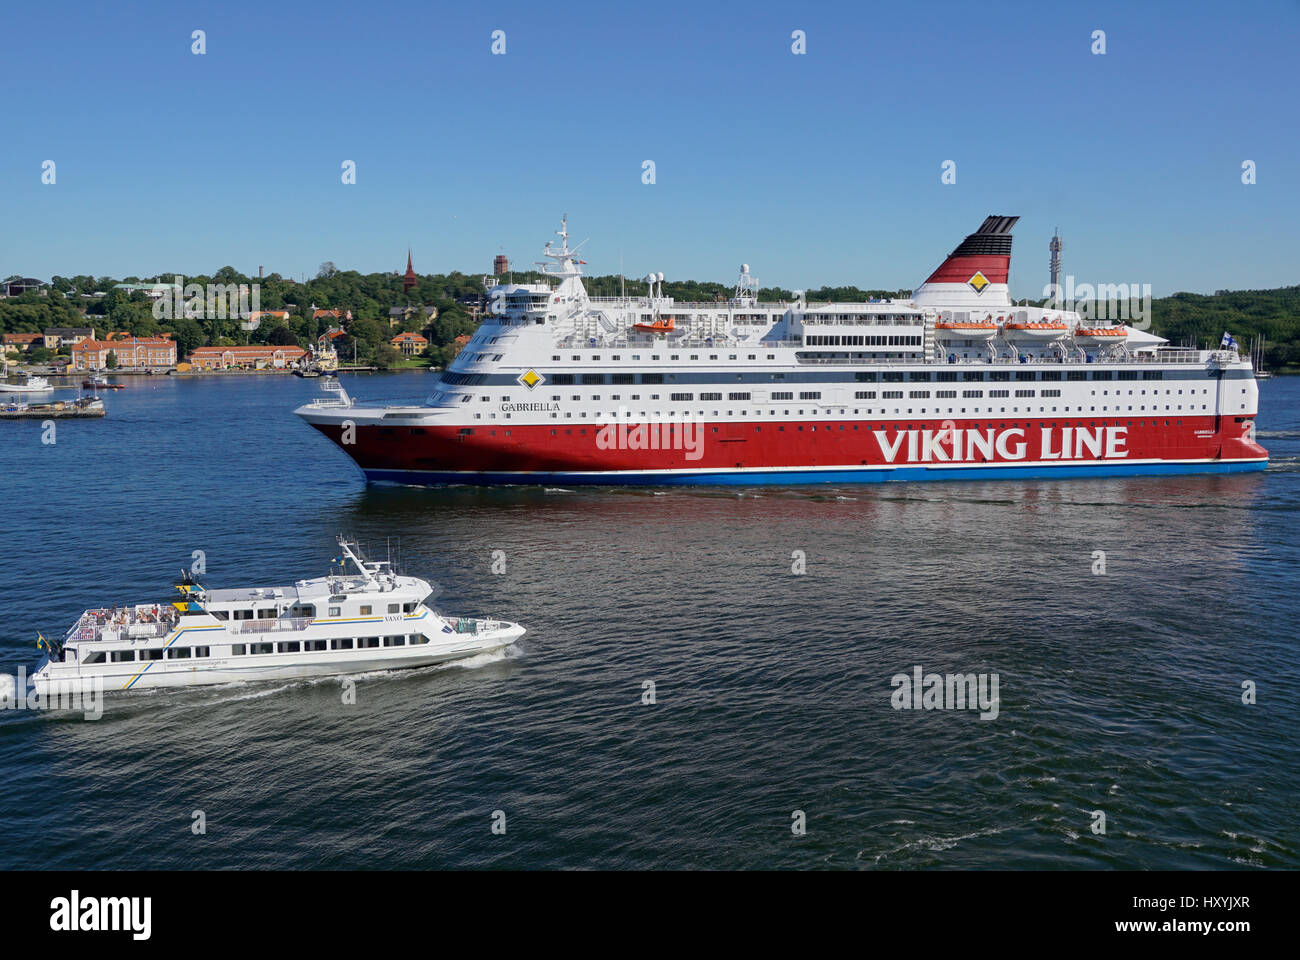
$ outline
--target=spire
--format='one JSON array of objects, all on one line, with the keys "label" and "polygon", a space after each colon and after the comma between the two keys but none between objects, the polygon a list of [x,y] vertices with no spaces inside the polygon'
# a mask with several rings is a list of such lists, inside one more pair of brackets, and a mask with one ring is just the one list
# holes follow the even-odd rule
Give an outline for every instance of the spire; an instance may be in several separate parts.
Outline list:
[{"label": "spire", "polygon": [[408,247],[408,263],[406,272],[403,279],[403,289],[405,293],[418,284],[418,278],[413,269],[411,252]]}]

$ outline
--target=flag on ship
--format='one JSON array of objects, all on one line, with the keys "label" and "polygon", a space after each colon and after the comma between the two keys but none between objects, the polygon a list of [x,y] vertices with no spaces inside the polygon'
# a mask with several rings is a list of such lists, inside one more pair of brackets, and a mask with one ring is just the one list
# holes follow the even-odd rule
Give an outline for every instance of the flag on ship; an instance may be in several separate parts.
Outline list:
[{"label": "flag on ship", "polygon": [[1221,349],[1236,349],[1238,346],[1237,341],[1233,338],[1229,332],[1225,331],[1221,341]]},{"label": "flag on ship", "polygon": [[38,650],[43,648],[49,652],[52,652],[49,642],[38,631],[38,638],[36,644]]}]

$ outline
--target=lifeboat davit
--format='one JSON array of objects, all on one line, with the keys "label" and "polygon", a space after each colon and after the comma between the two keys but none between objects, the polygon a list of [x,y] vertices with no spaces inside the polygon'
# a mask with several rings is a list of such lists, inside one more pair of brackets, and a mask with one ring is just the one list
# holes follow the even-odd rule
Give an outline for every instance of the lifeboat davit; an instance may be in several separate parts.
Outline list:
[{"label": "lifeboat davit", "polygon": [[1022,322],[1008,321],[1003,326],[1004,335],[1011,339],[1044,340],[1052,340],[1062,337],[1070,331],[1067,324],[1059,320],[1042,320],[1038,321]]},{"label": "lifeboat davit", "polygon": [[1074,330],[1073,339],[1081,345],[1099,346],[1124,341],[1128,335],[1127,327],[1120,325],[1111,327],[1093,328],[1087,328],[1080,326]]},{"label": "lifeboat davit", "polygon": [[968,322],[946,321],[941,321],[935,323],[935,332],[936,338],[944,340],[958,340],[962,339],[981,340],[990,339],[997,335],[997,324],[990,321],[985,322],[979,321]]},{"label": "lifeboat davit", "polygon": [[673,317],[664,317],[653,321],[650,323],[637,323],[633,324],[633,329],[644,332],[655,333],[664,333],[673,332],[675,328]]}]

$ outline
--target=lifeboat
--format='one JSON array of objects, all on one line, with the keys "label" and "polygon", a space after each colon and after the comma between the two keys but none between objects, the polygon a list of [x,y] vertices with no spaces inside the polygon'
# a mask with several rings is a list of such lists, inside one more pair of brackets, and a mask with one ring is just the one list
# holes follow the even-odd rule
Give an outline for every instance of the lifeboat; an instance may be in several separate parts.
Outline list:
[{"label": "lifeboat", "polygon": [[1059,320],[1041,320],[1043,321],[1021,322],[1008,321],[1003,326],[1003,331],[1009,339],[1048,340],[1056,339],[1068,333],[1069,329],[1068,325]]},{"label": "lifeboat", "polygon": [[673,317],[665,317],[657,319],[650,323],[637,323],[633,324],[633,329],[644,332],[653,333],[666,333],[673,332],[675,328]]},{"label": "lifeboat", "polygon": [[997,324],[990,321],[974,321],[970,322],[940,321],[935,324],[935,332],[936,338],[944,340],[957,340],[962,339],[981,340],[993,338],[997,333]]},{"label": "lifeboat", "polygon": [[1073,339],[1081,345],[1099,346],[1124,341],[1128,335],[1127,327],[1120,325],[1111,327],[1093,328],[1087,328],[1080,326],[1074,330]]}]

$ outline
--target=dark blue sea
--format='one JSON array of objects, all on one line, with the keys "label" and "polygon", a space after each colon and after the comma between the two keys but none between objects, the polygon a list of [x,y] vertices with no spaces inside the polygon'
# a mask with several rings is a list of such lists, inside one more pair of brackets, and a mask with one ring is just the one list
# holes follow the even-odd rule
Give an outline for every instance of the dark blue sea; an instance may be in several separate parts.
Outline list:
[{"label": "dark blue sea", "polygon": [[[444,612],[503,616],[529,627],[517,650],[461,665],[358,679],[356,704],[344,704],[338,680],[127,694],[109,700],[100,719],[26,711],[0,714],[0,868],[1106,868],[1300,868],[1300,607],[1300,378],[1263,382],[1259,434],[1274,459],[1267,472],[1238,476],[720,489],[369,488],[349,459],[290,413],[319,387],[289,377],[131,378],[100,421],[60,421],[49,445],[38,422],[0,422],[0,669],[36,664],[35,633],[61,636],[84,607],[166,598],[175,574],[203,549],[209,587],[277,584],[324,573],[338,532],[352,533],[381,554],[398,542],[407,571],[438,582]],[[997,674],[1000,710],[987,721],[971,710],[894,710],[892,676],[923,672]],[[428,373],[343,378],[359,397],[418,398],[430,392]],[[504,551],[505,573],[492,573],[493,551]],[[506,832],[493,833],[494,811],[504,812]]]}]

